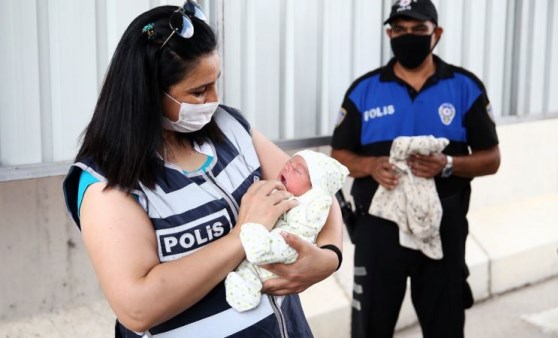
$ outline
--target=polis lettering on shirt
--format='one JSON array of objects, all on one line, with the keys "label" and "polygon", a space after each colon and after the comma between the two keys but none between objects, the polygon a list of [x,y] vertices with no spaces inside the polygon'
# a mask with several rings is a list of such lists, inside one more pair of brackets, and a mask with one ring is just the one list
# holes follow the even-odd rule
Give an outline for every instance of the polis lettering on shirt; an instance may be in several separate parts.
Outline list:
[{"label": "polis lettering on shirt", "polygon": [[177,258],[176,256],[182,256],[187,254],[191,251],[203,246],[206,244],[223,236],[230,232],[231,226],[227,220],[214,219],[214,220],[186,229],[176,232],[158,235],[160,250],[163,260],[166,260],[172,257]]},{"label": "polis lettering on shirt", "polygon": [[366,122],[373,119],[380,118],[385,116],[392,115],[395,113],[395,108],[392,104],[387,106],[373,108],[368,110],[363,113],[363,118],[365,122]]}]

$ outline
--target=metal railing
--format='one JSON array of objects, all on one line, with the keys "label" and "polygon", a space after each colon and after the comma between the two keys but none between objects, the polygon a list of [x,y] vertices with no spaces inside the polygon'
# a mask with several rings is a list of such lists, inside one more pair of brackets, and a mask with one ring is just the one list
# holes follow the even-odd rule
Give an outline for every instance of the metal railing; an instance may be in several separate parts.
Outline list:
[{"label": "metal railing", "polygon": [[[67,173],[72,162],[70,161],[63,161],[61,162],[45,163],[0,167],[0,182],[39,178],[64,175]],[[283,140],[277,140],[273,142],[285,151],[296,149],[317,147],[329,145],[331,140],[331,136],[321,136],[301,139]]]}]

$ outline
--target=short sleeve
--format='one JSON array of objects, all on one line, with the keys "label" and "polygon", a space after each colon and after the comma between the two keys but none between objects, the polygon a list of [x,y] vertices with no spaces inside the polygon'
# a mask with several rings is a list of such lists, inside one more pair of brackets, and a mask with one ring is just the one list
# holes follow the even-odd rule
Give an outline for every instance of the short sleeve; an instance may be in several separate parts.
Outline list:
[{"label": "short sleeve", "polygon": [[359,152],[361,145],[361,122],[360,113],[350,98],[348,98],[348,92],[339,111],[335,127],[332,137],[331,145],[333,149],[342,149],[354,152]]},{"label": "short sleeve", "polygon": [[88,187],[92,184],[101,182],[90,173],[84,170],[81,173],[79,180],[77,199],[77,210],[78,218],[80,214],[80,210],[84,195]]},{"label": "short sleeve", "polygon": [[471,149],[476,150],[488,149],[498,145],[499,141],[497,135],[496,127],[494,119],[491,105],[485,92],[482,92],[472,105],[465,117],[465,125],[467,132],[467,142]]}]

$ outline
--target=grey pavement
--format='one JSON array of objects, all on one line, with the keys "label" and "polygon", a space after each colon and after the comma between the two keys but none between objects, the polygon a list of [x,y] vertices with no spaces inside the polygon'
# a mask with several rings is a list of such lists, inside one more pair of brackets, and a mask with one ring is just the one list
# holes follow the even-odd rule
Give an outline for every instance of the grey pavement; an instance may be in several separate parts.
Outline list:
[{"label": "grey pavement", "polygon": [[[511,291],[476,304],[473,308],[467,311],[466,328],[466,338],[541,338],[558,337],[558,276],[546,281]],[[83,336],[84,334],[91,338],[100,338],[111,337],[114,317],[106,303],[102,301],[87,305],[47,314],[43,314],[6,322],[0,322],[0,338],[54,337],[59,338]],[[395,338],[421,338],[420,327],[414,326],[395,333]]]},{"label": "grey pavement", "polygon": [[[466,312],[466,318],[465,337],[470,338],[541,338],[558,337],[558,278],[557,277],[496,296],[476,304]],[[418,326],[414,326],[398,332],[394,338],[419,338],[423,336]]]}]

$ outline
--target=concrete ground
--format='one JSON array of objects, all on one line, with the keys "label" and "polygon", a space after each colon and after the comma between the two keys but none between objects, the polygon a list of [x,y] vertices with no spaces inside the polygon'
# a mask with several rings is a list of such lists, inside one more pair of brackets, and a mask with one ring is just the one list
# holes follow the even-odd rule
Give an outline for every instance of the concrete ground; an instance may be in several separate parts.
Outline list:
[{"label": "concrete ground", "polygon": [[84,306],[80,306],[50,313],[46,313],[4,322],[0,321],[0,338],[40,338],[44,337],[55,338],[70,338],[86,336],[92,338],[103,338],[114,337],[114,316],[110,308],[106,302],[102,301],[97,301]]},{"label": "concrete ground", "polygon": [[[558,337],[558,276],[551,279],[497,296],[476,304],[473,308],[467,311],[466,328],[466,337],[471,338],[543,338]],[[91,338],[102,338],[111,337],[113,333],[113,315],[105,302],[96,302],[86,306],[82,306],[53,313],[34,316],[6,322],[0,322],[0,338],[54,337],[59,338],[68,338],[86,335]],[[395,338],[421,338],[420,327],[414,326],[395,333]],[[336,338],[334,337],[315,337],[319,338]]]},{"label": "concrete ground", "polygon": [[[466,320],[465,337],[474,338],[541,338],[558,337],[558,278],[551,279],[497,296],[476,304],[466,312]],[[423,336],[418,326],[414,326],[398,332],[394,338],[419,338]]]}]

